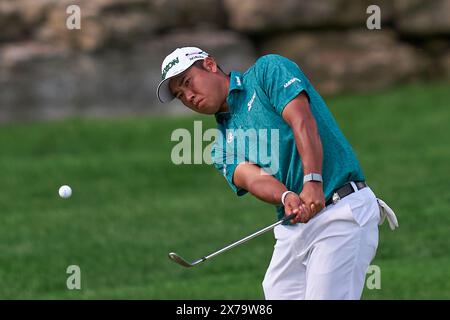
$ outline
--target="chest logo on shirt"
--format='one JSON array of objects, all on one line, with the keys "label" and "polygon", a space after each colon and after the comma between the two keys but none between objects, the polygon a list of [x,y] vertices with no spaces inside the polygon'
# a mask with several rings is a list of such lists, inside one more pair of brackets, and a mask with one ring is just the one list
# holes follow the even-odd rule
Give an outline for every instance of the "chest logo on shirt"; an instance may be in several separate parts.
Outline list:
[{"label": "chest logo on shirt", "polygon": [[301,82],[301,80],[295,77],[289,80],[289,81],[284,84],[284,88],[286,88],[290,86],[290,85],[296,81]]},{"label": "chest logo on shirt", "polygon": [[256,91],[255,91],[252,96],[252,97],[248,103],[247,105],[248,107],[248,111],[250,111],[253,106],[254,101],[256,96]]}]

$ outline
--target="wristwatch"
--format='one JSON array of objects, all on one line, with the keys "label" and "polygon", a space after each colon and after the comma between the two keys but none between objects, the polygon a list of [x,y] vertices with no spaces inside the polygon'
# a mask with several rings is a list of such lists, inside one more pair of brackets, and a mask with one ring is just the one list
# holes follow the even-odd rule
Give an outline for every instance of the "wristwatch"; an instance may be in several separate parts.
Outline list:
[{"label": "wristwatch", "polygon": [[305,175],[303,179],[303,184],[304,184],[309,181],[323,182],[322,175],[318,173],[310,173],[306,175]]}]

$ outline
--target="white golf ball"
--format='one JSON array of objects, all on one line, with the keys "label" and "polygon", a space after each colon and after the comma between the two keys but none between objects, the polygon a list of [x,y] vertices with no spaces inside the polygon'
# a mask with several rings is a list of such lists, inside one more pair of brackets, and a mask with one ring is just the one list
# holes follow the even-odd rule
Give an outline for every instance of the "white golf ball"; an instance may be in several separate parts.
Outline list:
[{"label": "white golf ball", "polygon": [[67,185],[64,185],[59,188],[59,193],[60,197],[64,198],[68,198],[70,197],[72,193],[72,189]]}]

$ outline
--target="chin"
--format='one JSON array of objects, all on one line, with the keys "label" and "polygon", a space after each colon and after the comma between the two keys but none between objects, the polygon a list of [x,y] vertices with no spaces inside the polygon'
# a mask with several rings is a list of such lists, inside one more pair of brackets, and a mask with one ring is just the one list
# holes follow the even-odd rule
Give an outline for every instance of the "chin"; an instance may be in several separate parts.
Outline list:
[{"label": "chin", "polygon": [[203,109],[197,112],[208,115],[212,115],[216,113],[218,111],[216,111],[209,109]]},{"label": "chin", "polygon": [[203,105],[199,108],[197,108],[197,112],[204,114],[211,115],[212,115],[218,112],[219,108],[215,107],[212,107],[208,105]]}]

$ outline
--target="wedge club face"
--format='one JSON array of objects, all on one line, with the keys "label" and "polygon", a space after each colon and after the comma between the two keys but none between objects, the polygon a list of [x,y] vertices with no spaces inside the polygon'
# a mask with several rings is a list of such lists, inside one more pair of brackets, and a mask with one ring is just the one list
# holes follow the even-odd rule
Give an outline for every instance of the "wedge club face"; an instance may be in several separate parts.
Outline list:
[{"label": "wedge club face", "polygon": [[180,265],[184,267],[189,268],[194,266],[206,260],[205,258],[200,259],[191,263],[188,262],[177,254],[172,252],[170,253],[169,254],[169,258]]}]

